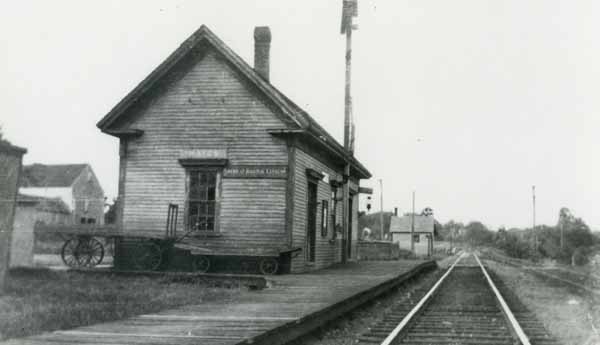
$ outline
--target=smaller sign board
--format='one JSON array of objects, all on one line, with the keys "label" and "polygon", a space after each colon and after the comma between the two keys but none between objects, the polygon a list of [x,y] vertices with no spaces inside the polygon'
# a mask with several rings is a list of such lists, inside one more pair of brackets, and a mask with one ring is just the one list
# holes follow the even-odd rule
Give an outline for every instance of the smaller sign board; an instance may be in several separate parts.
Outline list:
[{"label": "smaller sign board", "polygon": [[227,149],[191,149],[189,150],[182,150],[179,154],[179,159],[227,159]]},{"label": "smaller sign board", "polygon": [[242,178],[275,179],[286,179],[288,174],[287,166],[283,165],[255,166],[257,165],[241,165],[239,166],[231,166],[224,169],[223,176],[225,178]]}]

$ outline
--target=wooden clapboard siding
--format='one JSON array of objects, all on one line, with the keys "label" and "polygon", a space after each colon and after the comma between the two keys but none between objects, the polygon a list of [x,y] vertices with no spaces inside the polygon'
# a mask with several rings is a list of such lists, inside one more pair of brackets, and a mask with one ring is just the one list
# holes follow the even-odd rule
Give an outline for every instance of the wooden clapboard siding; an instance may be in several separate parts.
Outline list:
[{"label": "wooden clapboard siding", "polygon": [[[266,129],[282,127],[282,123],[270,107],[238,76],[234,70],[215,53],[209,52],[199,58],[182,77],[171,83],[145,107],[136,109],[141,113],[131,115],[122,125],[145,131],[141,137],[128,140],[125,163],[124,204],[124,233],[150,232],[160,236],[164,233],[168,203],[180,204],[180,216],[178,220],[178,229],[184,229],[184,207],[186,195],[186,171],[178,162],[182,150],[226,148],[229,165],[288,165],[286,141],[267,134]],[[220,208],[220,237],[202,239],[197,242],[210,247],[252,248],[258,246],[285,246],[285,205],[286,181],[270,179],[243,179],[223,178],[222,183],[222,198]]]},{"label": "wooden clapboard siding", "polygon": [[[306,229],[307,225],[306,221],[307,209],[307,192],[308,182],[306,173],[306,169],[309,168],[329,174],[331,179],[341,179],[341,174],[322,162],[310,155],[300,148],[296,148],[294,208],[293,235],[293,246],[298,246],[304,248],[304,254],[306,251]],[[330,221],[328,233],[326,237],[321,237],[321,204],[319,204],[317,210],[317,226],[316,249],[316,256],[314,265],[310,266],[306,266],[305,254],[300,255],[292,261],[292,271],[297,272],[320,268],[328,266],[340,260],[340,248],[341,242],[339,239],[330,244],[330,240],[334,235],[334,226]],[[331,186],[327,183],[319,180],[317,192],[318,196],[318,201],[326,200],[331,204]],[[338,206],[337,215],[341,224],[341,201]]]}]

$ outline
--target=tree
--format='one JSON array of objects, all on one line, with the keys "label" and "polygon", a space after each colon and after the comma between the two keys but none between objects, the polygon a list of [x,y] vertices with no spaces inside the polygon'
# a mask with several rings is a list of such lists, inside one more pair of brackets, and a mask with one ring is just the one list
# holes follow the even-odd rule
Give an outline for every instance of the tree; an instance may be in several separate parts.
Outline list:
[{"label": "tree", "polygon": [[433,216],[433,210],[429,207],[427,207],[423,209],[421,213],[422,216]]},{"label": "tree", "polygon": [[10,142],[6,139],[5,139],[3,135],[2,127],[0,124],[0,144],[9,144],[10,146]]},{"label": "tree", "polygon": [[557,258],[566,263],[570,262],[572,265],[585,263],[587,259],[588,248],[594,244],[594,237],[589,227],[581,218],[576,217],[568,208],[564,207],[559,210],[559,218],[556,231],[559,243],[560,243],[561,231],[564,242],[560,254]]},{"label": "tree", "polygon": [[[371,214],[359,214],[358,220],[358,224],[359,234],[362,234],[362,231],[365,227],[370,229],[372,231],[371,235],[374,239],[378,239],[382,238],[381,234],[380,217],[380,212],[376,212]],[[383,212],[383,227],[385,233],[389,233],[391,218],[394,214],[391,212]]]},{"label": "tree", "polygon": [[451,220],[446,223],[441,225],[436,229],[437,232],[437,236],[443,240],[448,241],[455,241],[459,239],[459,231],[464,228],[464,224],[460,222],[456,222],[453,220]]},{"label": "tree", "polygon": [[116,224],[118,211],[118,199],[114,198],[112,204],[108,204],[108,209],[104,215],[104,223],[107,224]]},{"label": "tree", "polygon": [[482,223],[478,221],[471,221],[465,228],[466,232],[465,233],[465,239],[472,245],[483,245],[487,244],[489,245],[493,244],[494,234]]}]

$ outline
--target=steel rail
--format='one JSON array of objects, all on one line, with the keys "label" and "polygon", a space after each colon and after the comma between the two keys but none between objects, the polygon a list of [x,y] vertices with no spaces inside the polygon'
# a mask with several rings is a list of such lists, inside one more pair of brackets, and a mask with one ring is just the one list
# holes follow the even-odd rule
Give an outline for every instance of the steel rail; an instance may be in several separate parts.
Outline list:
[{"label": "steel rail", "polygon": [[449,274],[453,270],[456,264],[467,254],[463,252],[447,271],[418,303],[402,320],[394,329],[384,340],[380,345],[388,345],[392,344],[395,339],[398,335],[406,326],[410,321],[433,294]]},{"label": "steel rail", "polygon": [[496,287],[485,268],[482,264],[477,255],[473,253],[472,255],[474,256],[485,276],[490,286],[494,292],[501,306],[504,313],[507,317],[511,326],[517,335],[522,345],[531,345],[529,340],[510,309],[502,296]]}]

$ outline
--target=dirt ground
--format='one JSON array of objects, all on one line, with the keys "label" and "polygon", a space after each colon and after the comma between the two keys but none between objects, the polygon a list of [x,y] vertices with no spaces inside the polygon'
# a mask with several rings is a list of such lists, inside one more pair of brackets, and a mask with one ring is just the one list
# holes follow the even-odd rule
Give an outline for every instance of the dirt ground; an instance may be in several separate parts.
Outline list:
[{"label": "dirt ground", "polygon": [[538,276],[515,267],[499,264],[492,261],[486,261],[487,265],[494,270],[505,283],[531,311],[535,313],[539,320],[543,322],[546,328],[562,343],[566,345],[600,345],[600,297],[592,294],[559,281]]}]

